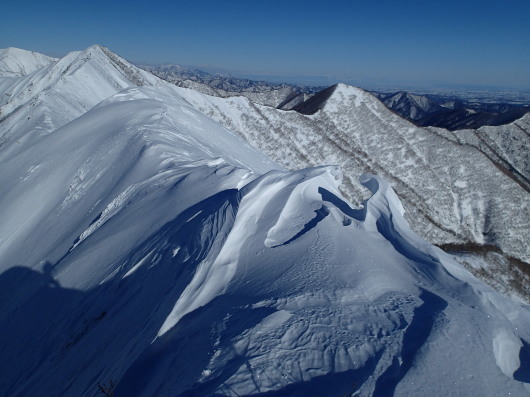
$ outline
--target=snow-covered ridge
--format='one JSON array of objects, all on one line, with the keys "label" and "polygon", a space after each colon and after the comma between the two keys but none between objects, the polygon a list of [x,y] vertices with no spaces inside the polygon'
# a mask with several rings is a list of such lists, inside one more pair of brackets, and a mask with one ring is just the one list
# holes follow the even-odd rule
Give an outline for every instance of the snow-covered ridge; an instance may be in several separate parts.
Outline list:
[{"label": "snow-covered ridge", "polygon": [[11,47],[4,49],[0,49],[0,78],[7,77],[16,77],[25,76],[58,60],[57,59],[38,53]]},{"label": "snow-covered ridge", "polygon": [[[21,101],[11,133],[19,138],[0,149],[0,220],[0,385],[7,396],[50,395],[94,396],[100,386],[113,389],[114,396],[237,395],[448,395],[523,395],[529,391],[530,379],[526,371],[530,353],[530,309],[477,281],[448,255],[415,235],[403,218],[403,208],[395,192],[382,177],[365,174],[360,180],[372,193],[360,208],[348,201],[339,190],[348,177],[336,166],[321,166],[288,172],[197,109],[201,94],[163,84],[137,86],[107,52],[96,48],[64,81],[60,79],[47,90],[62,94],[40,98],[40,110],[49,117],[49,132],[39,134],[32,131],[32,106]],[[339,86],[336,93],[319,112],[302,118],[307,122],[342,110],[341,94],[347,106],[365,108],[365,92]],[[93,105],[94,96],[78,92],[80,82],[103,82],[100,76],[114,78],[101,89],[129,84]],[[78,116],[58,112],[74,96],[87,110]],[[248,110],[246,98],[234,98],[226,118]],[[111,61],[91,64],[101,53]],[[13,119],[0,120],[0,128]]]}]

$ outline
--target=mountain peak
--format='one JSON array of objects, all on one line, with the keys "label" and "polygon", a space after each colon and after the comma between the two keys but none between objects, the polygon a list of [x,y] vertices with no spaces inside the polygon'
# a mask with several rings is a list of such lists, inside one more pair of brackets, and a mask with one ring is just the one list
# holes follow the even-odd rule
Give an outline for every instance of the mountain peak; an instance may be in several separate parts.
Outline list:
[{"label": "mountain peak", "polygon": [[[98,44],[94,44],[79,52],[82,54],[89,55],[105,55],[104,47]],[[108,48],[107,51],[109,51]]]},{"label": "mountain peak", "polygon": [[95,50],[99,50],[103,51],[104,49],[108,50],[108,48],[99,44],[96,43],[86,48],[88,49],[85,50],[89,50],[91,49]]},{"label": "mountain peak", "polygon": [[293,109],[303,114],[310,115],[317,113],[320,109],[330,112],[335,112],[338,108],[349,107],[353,106],[358,107],[364,104],[375,113],[388,112],[388,109],[374,96],[363,89],[342,83],[340,83],[329,87],[310,98]]},{"label": "mountain peak", "polygon": [[98,84],[99,87],[104,87],[110,85],[117,91],[133,86],[156,85],[161,85],[160,80],[154,76],[138,68],[100,44],[94,44],[84,50],[70,53],[59,61],[57,69],[58,77],[63,79],[78,73],[82,70],[88,77],[92,81],[102,78],[107,82]]}]

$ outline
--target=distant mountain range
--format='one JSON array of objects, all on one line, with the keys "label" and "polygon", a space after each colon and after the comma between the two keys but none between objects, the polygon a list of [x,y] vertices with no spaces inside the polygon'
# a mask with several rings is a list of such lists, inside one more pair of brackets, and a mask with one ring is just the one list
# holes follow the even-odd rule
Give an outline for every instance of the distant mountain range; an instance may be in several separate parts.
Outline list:
[{"label": "distant mountain range", "polygon": [[461,129],[476,129],[486,125],[493,126],[508,124],[520,118],[530,111],[530,106],[525,106],[502,103],[497,104],[487,103],[465,103],[458,99],[433,96],[417,95],[405,92],[399,92],[390,94],[374,93],[387,107],[419,126],[431,126],[444,128],[453,131]]},{"label": "distant mountain range", "polygon": [[196,69],[192,69],[177,65],[160,65],[156,66],[142,65],[137,65],[141,68],[151,73],[164,80],[174,84],[180,87],[190,88],[205,94],[222,97],[239,96],[244,96],[256,103],[283,109],[290,109],[325,87],[303,87],[292,84],[276,84],[263,81],[256,81],[218,74],[212,74]]},{"label": "distant mountain range", "polygon": [[[460,129],[476,129],[486,125],[493,126],[508,124],[520,118],[530,111],[530,106],[524,106],[519,104],[482,102],[467,102],[453,96],[439,95],[419,95],[403,91],[391,93],[370,91],[390,109],[418,126],[431,126],[444,128],[452,131]],[[143,69],[169,82],[181,87],[191,88],[205,94],[223,97],[238,96],[245,96],[253,102],[285,110],[292,109],[312,96],[326,88],[317,86],[299,86],[292,84],[276,84],[263,81],[256,81],[219,74],[212,74],[196,69],[188,68],[178,65],[138,65]]]}]

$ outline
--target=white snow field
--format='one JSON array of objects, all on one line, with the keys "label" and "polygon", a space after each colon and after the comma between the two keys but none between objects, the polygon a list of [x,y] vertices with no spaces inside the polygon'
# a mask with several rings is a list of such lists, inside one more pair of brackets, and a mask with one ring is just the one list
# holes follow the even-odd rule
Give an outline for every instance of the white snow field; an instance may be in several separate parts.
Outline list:
[{"label": "white snow field", "polygon": [[530,394],[530,310],[527,305],[506,297],[477,280],[448,255],[413,233],[404,219],[402,205],[387,181],[365,173],[360,180],[373,196],[357,209],[339,191],[343,176],[337,166],[323,166],[288,172],[189,104],[178,89],[139,70],[106,49],[96,46],[41,66],[26,75],[2,74],[0,85],[0,396],[98,396],[98,384],[120,397],[147,396],[522,396]]}]

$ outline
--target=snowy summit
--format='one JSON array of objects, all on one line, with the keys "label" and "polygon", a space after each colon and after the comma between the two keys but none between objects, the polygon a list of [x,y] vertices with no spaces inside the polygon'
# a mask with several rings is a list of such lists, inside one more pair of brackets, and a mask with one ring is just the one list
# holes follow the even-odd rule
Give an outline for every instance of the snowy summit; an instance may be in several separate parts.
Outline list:
[{"label": "snowy summit", "polygon": [[[476,279],[449,255],[412,232],[403,216],[403,206],[391,186],[382,177],[366,174],[359,177],[372,196],[358,208],[339,192],[344,173],[336,166],[321,166],[289,172],[201,111],[199,104],[216,100],[160,80],[98,45],[57,60],[24,51],[2,50],[0,76],[0,374],[0,391],[7,396],[95,396],[102,390],[117,396],[362,396],[406,396],[527,395],[530,391],[530,307],[504,296]],[[335,99],[355,90],[341,85],[321,113],[330,114],[341,110]],[[360,107],[366,93],[354,91]]]}]

